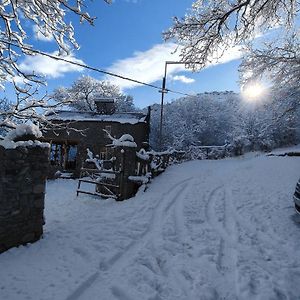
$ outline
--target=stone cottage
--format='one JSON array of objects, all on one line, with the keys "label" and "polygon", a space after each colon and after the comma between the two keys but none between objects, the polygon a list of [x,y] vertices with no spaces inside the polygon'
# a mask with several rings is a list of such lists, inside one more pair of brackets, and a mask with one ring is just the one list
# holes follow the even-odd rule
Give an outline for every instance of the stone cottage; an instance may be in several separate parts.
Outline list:
[{"label": "stone cottage", "polygon": [[100,99],[95,102],[97,112],[62,111],[50,112],[46,117],[53,123],[62,125],[61,128],[44,130],[44,140],[50,143],[50,156],[51,170],[52,176],[57,170],[73,172],[74,176],[79,176],[81,167],[86,158],[88,148],[102,159],[109,159],[111,154],[109,148],[105,146],[111,143],[104,130],[108,132],[114,137],[118,138],[124,134],[130,134],[134,139],[137,145],[137,150],[143,148],[147,149],[149,144],[150,120],[150,108],[147,114],[137,112],[115,113],[114,102],[110,99]]}]

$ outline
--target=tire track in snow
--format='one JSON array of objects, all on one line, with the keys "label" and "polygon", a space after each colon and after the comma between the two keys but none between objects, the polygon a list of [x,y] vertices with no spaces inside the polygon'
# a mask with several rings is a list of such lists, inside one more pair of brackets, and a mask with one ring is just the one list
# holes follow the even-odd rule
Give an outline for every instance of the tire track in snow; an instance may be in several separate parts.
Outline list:
[{"label": "tire track in snow", "polygon": [[[282,253],[281,257],[288,257],[290,252],[289,246],[284,243],[282,243],[282,239],[275,234],[274,233],[271,228],[267,231],[262,228],[259,224],[259,220],[255,218],[255,222],[257,225],[253,227],[253,221],[242,217],[240,213],[235,209],[232,211],[233,217],[234,217],[239,228],[243,229],[250,240],[255,241],[255,246],[266,261],[269,261],[271,266],[275,263],[277,264],[280,262],[276,261],[271,261],[271,257],[266,253],[266,249],[276,249]],[[292,263],[289,265],[284,264],[279,266],[281,268],[289,268],[293,269],[295,268],[299,268],[299,263],[297,259],[294,259]],[[233,198],[233,192],[234,188],[232,186],[231,188],[227,187],[226,190],[229,195]],[[235,178],[232,178],[232,182],[239,182],[239,180]],[[251,247],[247,245],[243,245],[243,247]],[[272,272],[267,272],[270,274]]]},{"label": "tire track in snow", "polygon": [[[112,267],[109,269],[112,273],[125,268],[139,253],[149,242],[152,242],[154,249],[153,253],[155,256],[155,250],[161,248],[162,244],[164,241],[162,232],[164,223],[168,213],[171,207],[174,207],[188,188],[189,184],[188,182],[191,178],[185,180],[172,187],[165,195],[155,208],[149,227],[140,239],[130,247],[128,249],[117,261],[114,261]],[[169,272],[164,272],[166,271],[162,270],[162,277],[169,277]],[[188,293],[187,292],[184,288],[184,293]],[[182,284],[179,286],[184,287]],[[115,285],[114,288],[115,289],[117,285]]]},{"label": "tire track in snow", "polygon": [[224,201],[224,193],[223,186],[218,186],[210,192],[210,193],[207,200],[206,213],[206,217],[209,223],[213,228],[221,237],[222,239],[226,240],[228,239],[228,235],[222,224],[220,223],[215,211],[215,206],[218,200]]},{"label": "tire track in snow", "polygon": [[[182,197],[177,197],[175,202],[172,206],[168,207],[166,213],[168,213],[172,218],[175,230],[176,240],[182,249],[182,254],[186,255],[192,243],[190,241],[189,236],[186,229],[184,212],[185,202],[187,199],[186,195],[186,191],[190,188],[194,181],[193,179],[189,184],[184,187],[181,193]],[[170,271],[164,276],[168,278],[171,276],[177,287],[181,287],[180,288],[184,295],[184,299],[189,299],[191,300],[196,298],[191,294],[192,285],[190,281],[191,280],[187,280],[183,273],[187,271],[183,266],[179,267],[175,264],[170,263],[169,266]],[[172,212],[170,212],[170,207],[173,207]]]},{"label": "tire track in snow", "polygon": [[[178,183],[166,192],[163,198],[154,209],[152,217],[148,228],[144,231],[142,235],[135,240],[123,251],[117,254],[108,261],[108,270],[121,268],[123,264],[128,262],[128,256],[134,256],[139,249],[140,248],[145,245],[147,241],[152,240],[156,241],[161,238],[162,234],[162,226],[166,215],[165,214],[170,206],[174,205],[176,201],[182,194],[186,190],[187,182],[192,178],[189,178]],[[156,234],[157,238],[154,238]]]},{"label": "tire track in snow", "polygon": [[[174,207],[174,211],[173,214],[174,214],[176,234],[178,236],[178,240],[181,242],[182,242],[186,241],[188,237],[187,233],[185,229],[185,224],[184,219],[185,221],[184,214],[184,203],[185,197],[181,197],[183,198],[178,198],[178,199],[175,203]],[[186,191],[191,184],[187,186],[186,185],[182,193],[183,194],[185,194]]]},{"label": "tire track in snow", "polygon": [[131,262],[141,249],[146,245],[148,241],[155,240],[155,235],[157,238],[162,236],[161,232],[163,223],[164,215],[186,189],[188,180],[189,182],[192,177],[186,179],[179,182],[174,185],[164,193],[162,198],[154,208],[154,209],[150,223],[147,229],[127,246],[124,251],[116,253],[107,262],[99,262],[99,271],[95,272],[80,284],[71,295],[66,298],[66,300],[76,300],[81,298],[89,289],[93,288],[99,280],[100,274],[101,271],[105,273],[99,285],[110,286],[111,293],[116,296],[119,293],[115,293],[117,289],[117,285],[112,285],[112,282],[118,278],[118,275],[123,268]]},{"label": "tire track in snow", "polygon": [[[288,256],[289,251],[285,244],[279,243],[279,239],[268,232],[266,232],[249,225],[249,222],[243,219],[235,207],[233,201],[233,190],[226,185],[224,187],[224,199],[225,207],[224,216],[224,227],[228,235],[227,244],[225,239],[222,239],[220,245],[220,256],[222,255],[223,260],[219,260],[220,264],[224,266],[224,261],[231,261],[231,264],[237,266],[231,270],[233,270],[235,281],[236,296],[242,299],[246,299],[251,296],[254,297],[254,293],[251,289],[252,281],[251,276],[249,282],[246,276],[239,271],[238,262],[238,251],[258,251],[255,256],[259,257],[263,256],[264,260],[263,266],[255,262],[255,261],[251,263],[251,269],[255,264],[256,276],[258,277],[265,278],[261,285],[270,287],[269,293],[281,295],[278,299],[287,297],[288,293],[283,284],[275,279],[270,279],[274,277],[274,263],[278,265],[278,261],[270,256],[267,249],[272,248],[280,252],[282,257]],[[255,246],[243,244],[239,239],[239,228],[244,230],[250,240],[256,240]],[[296,262],[291,264],[291,266],[286,266],[288,270],[289,267],[294,268]],[[276,280],[276,285],[272,284],[274,280]],[[278,267],[282,270],[282,265]],[[279,244],[281,248],[277,248]],[[251,293],[245,295],[246,292]]]},{"label": "tire track in snow", "polygon": [[[255,265],[256,270],[260,270],[257,274],[257,276],[261,276],[261,274],[267,274],[268,278],[273,278],[274,274],[274,263],[278,265],[278,262],[268,255],[268,251],[266,255],[266,249],[270,248],[270,246],[280,252],[282,257],[288,257],[290,252],[286,245],[281,243],[283,242],[268,232],[264,232],[261,230],[259,230],[252,226],[249,226],[247,221],[241,217],[235,208],[232,201],[233,196],[232,189],[227,187],[226,190],[226,194],[228,195],[228,199],[230,199],[231,211],[232,216],[235,220],[237,226],[245,231],[247,235],[250,240],[256,240],[255,247],[258,252],[258,256],[264,256],[264,261],[263,266],[256,262],[252,262],[251,266]],[[279,299],[287,299],[288,292],[280,281],[276,281],[276,285],[273,287],[273,291],[274,295],[278,294]],[[251,250],[253,251],[253,246],[245,245],[236,240],[237,247],[240,249],[245,251],[245,248],[249,248],[248,251]],[[291,267],[291,269],[295,268],[296,260],[291,266],[278,266],[282,271],[284,267],[288,269]],[[251,289],[251,284],[248,282],[249,286],[245,288]],[[272,280],[267,284],[272,287]],[[236,274],[237,282],[239,277]],[[241,287],[240,290],[246,289]],[[280,248],[277,247],[280,245]]]},{"label": "tire track in snow", "polygon": [[237,221],[235,217],[236,215],[236,209],[233,203],[231,190],[225,188],[225,193],[224,197],[225,205],[225,226],[231,238],[231,241],[229,245],[227,245],[227,251],[228,251],[227,255],[231,263],[231,267],[234,274],[234,283],[236,295],[238,298],[240,294],[239,285],[239,279],[240,277],[238,267],[238,242],[239,236]]},{"label": "tire track in snow", "polygon": [[100,274],[99,271],[97,271],[88,277],[85,281],[80,284],[78,288],[74,289],[76,290],[70,294],[66,299],[67,300],[72,300],[79,299],[79,298],[85,291],[91,287],[98,278]]},{"label": "tire track in snow", "polygon": [[[232,257],[238,264],[237,257],[238,249],[241,251],[245,251],[245,247],[249,249],[246,251],[253,250],[253,246],[246,245],[242,244],[239,240],[239,235],[238,228],[245,229],[246,234],[250,234],[249,238],[251,239],[255,238],[257,242],[256,247],[260,254],[265,257],[263,266],[256,263],[255,262],[256,268],[261,270],[257,274],[257,276],[265,277],[261,274],[268,274],[268,277],[273,278],[273,268],[274,262],[268,254],[266,256],[265,251],[271,246],[278,249],[278,241],[277,236],[274,240],[268,232],[263,232],[252,227],[239,215],[234,205],[233,200],[233,196],[232,189],[227,186],[225,188],[225,193],[227,217],[225,218],[226,222],[226,227],[230,235],[233,239],[232,241],[233,245],[235,245],[232,249]],[[241,286],[240,288],[240,283],[243,279],[239,272],[237,267],[235,270],[236,288],[237,296],[242,295],[242,290],[246,290]],[[287,297],[287,292],[280,282],[276,282],[276,285],[273,289],[274,294],[278,293],[282,296]],[[282,248],[278,250],[284,255],[282,256],[288,255],[289,251],[286,250],[286,246],[280,244]],[[272,282],[268,282],[267,285],[272,285]],[[249,282],[249,289],[251,286]]]},{"label": "tire track in snow", "polygon": [[[191,177],[175,185],[165,193],[163,198],[158,204],[155,208],[152,217],[149,227],[137,243],[128,249],[127,253],[122,254],[123,260],[121,259],[113,263],[115,264],[111,267],[112,272],[125,268],[128,263],[134,259],[138,255],[140,250],[150,242],[153,244],[154,249],[153,254],[155,255],[155,250],[161,248],[162,244],[164,241],[162,232],[164,223],[171,208],[176,206],[176,204],[184,197],[180,197],[185,193],[188,188]],[[164,277],[169,277],[169,273],[164,270],[160,270],[162,271],[161,275]],[[186,289],[184,289],[184,293],[187,293]],[[184,284],[179,286],[184,287]]]},{"label": "tire track in snow", "polygon": [[[220,241],[216,265],[217,270],[218,270],[223,278],[227,283],[228,288],[227,292],[230,299],[234,299],[239,296],[238,280],[239,282],[238,261],[238,253],[237,249],[238,233],[236,221],[232,213],[235,209],[231,200],[230,194],[224,189],[224,185],[221,185],[212,190],[209,195],[207,200],[206,213],[207,219],[212,228],[220,235]],[[216,211],[216,205],[221,203],[224,207],[223,214],[224,218],[220,223]]]}]

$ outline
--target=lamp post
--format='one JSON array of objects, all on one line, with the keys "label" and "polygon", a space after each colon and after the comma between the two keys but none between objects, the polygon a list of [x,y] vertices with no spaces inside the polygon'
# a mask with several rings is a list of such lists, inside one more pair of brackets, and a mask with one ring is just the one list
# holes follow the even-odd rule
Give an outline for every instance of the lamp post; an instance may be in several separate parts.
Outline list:
[{"label": "lamp post", "polygon": [[159,133],[160,137],[160,150],[162,150],[163,146],[163,140],[162,142],[163,134],[163,114],[164,96],[167,92],[168,94],[168,89],[166,89],[167,70],[167,66],[170,65],[185,64],[189,64],[192,62],[186,62],[170,61],[166,61],[165,64],[164,76],[162,82],[162,89],[158,92],[161,92],[161,102],[160,121],[160,129]]}]

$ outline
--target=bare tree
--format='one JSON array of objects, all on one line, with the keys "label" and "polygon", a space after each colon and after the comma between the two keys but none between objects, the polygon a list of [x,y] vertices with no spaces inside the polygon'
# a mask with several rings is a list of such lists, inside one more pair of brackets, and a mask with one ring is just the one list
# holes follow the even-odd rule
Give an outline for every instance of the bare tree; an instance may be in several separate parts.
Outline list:
[{"label": "bare tree", "polygon": [[285,90],[292,89],[294,94],[296,88],[300,93],[299,81],[300,75],[300,42],[298,36],[299,33],[292,33],[289,37],[282,39],[277,39],[268,43],[265,43],[261,48],[257,47],[257,48],[250,47],[248,52],[243,59],[240,69],[242,76],[241,75],[242,82],[252,81],[260,77],[264,76],[271,80],[276,90]]},{"label": "bare tree", "polygon": [[[74,35],[74,29],[71,23],[66,23],[66,13],[72,13],[78,16],[81,21],[86,21],[93,26],[94,18],[81,9],[86,7],[86,0],[8,0],[6,1],[1,1],[0,8],[0,17],[1,21],[0,34],[0,49],[1,53],[0,66],[0,83],[9,80],[13,81],[16,76],[19,76],[27,82],[35,81],[40,83],[41,81],[35,73],[27,74],[21,71],[18,65],[18,58],[23,54],[30,55],[34,55],[33,48],[28,42],[30,35],[26,31],[28,28],[28,24],[35,26],[39,33],[46,37],[52,37],[57,44],[60,54],[68,53],[72,47],[78,48]],[[111,0],[103,0],[108,3]]]},{"label": "bare tree", "polygon": [[0,99],[0,136],[5,133],[7,128],[10,128],[10,122],[8,122],[4,113],[4,112],[8,112],[11,110],[12,106],[8,99],[5,97]]},{"label": "bare tree", "polygon": [[117,111],[131,111],[135,110],[133,103],[133,98],[130,96],[124,95],[120,90],[118,86],[114,85],[107,81],[97,80],[89,76],[82,76],[73,83],[71,87],[67,88],[63,87],[56,89],[52,95],[53,99],[57,101],[57,103],[69,103],[69,106],[77,110],[81,111],[85,111],[96,112],[95,99],[99,97],[110,98],[114,98],[116,101]]},{"label": "bare tree", "polygon": [[250,41],[256,36],[276,27],[284,27],[289,31],[295,24],[295,18],[299,10],[300,5],[298,0],[221,0],[212,1],[198,0],[193,3],[192,8],[184,18],[180,19],[175,16],[173,25],[164,35],[165,39],[175,39],[182,48],[181,57],[182,61],[192,62],[187,65],[195,70],[203,68],[209,63],[212,58],[216,59],[221,58],[225,51],[234,46],[246,45]]},{"label": "bare tree", "polygon": [[69,101],[71,106],[79,110],[86,111],[95,111],[96,109],[94,101],[96,96],[97,98],[100,94],[103,97],[117,97],[121,95],[119,88],[117,86],[113,85],[106,81],[100,81],[93,78],[89,76],[82,76],[74,82],[70,88],[61,87],[55,90],[53,94],[53,98],[58,102],[63,101]]},{"label": "bare tree", "polygon": [[52,111],[60,107],[70,104],[68,100],[62,100],[56,103],[51,96],[45,95],[41,97],[38,92],[37,87],[34,92],[30,93],[23,93],[16,90],[16,101],[13,103],[7,100],[6,98],[0,99],[0,131],[2,135],[17,127],[17,125],[29,121],[29,120],[37,125],[39,125],[45,130],[49,128],[53,129],[70,128],[74,130],[71,123],[59,122],[53,122],[47,118],[47,113]]},{"label": "bare tree", "polygon": [[[72,48],[78,48],[74,35],[74,29],[71,23],[66,21],[66,16],[68,13],[77,15],[81,21],[86,21],[92,26],[95,18],[92,17],[85,11],[87,0],[9,0],[0,2],[0,17],[1,21],[0,30],[0,86],[8,81],[12,82],[14,86],[16,94],[16,100],[11,104],[9,109],[4,109],[0,105],[0,127],[8,129],[13,128],[19,123],[30,119],[43,124],[46,128],[50,123],[44,115],[48,111],[69,104],[69,100],[63,99],[55,102],[52,98],[47,95],[40,95],[38,91],[39,85],[44,83],[45,79],[34,73],[27,73],[22,71],[19,66],[19,58],[23,55],[34,55],[39,52],[30,45],[30,35],[27,31],[34,27],[40,34],[46,37],[51,37],[56,43],[59,50],[59,55],[69,54]],[[107,4],[111,2],[110,0],[104,0]]]}]

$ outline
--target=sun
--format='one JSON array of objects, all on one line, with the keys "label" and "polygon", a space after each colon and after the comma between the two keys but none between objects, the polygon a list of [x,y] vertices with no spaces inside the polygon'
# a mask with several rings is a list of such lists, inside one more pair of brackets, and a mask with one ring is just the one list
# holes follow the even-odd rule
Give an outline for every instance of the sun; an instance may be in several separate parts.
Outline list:
[{"label": "sun", "polygon": [[264,94],[266,89],[265,86],[260,83],[250,83],[252,84],[248,84],[243,87],[242,88],[242,94],[245,99],[250,101],[254,101],[261,100],[261,99]]}]

